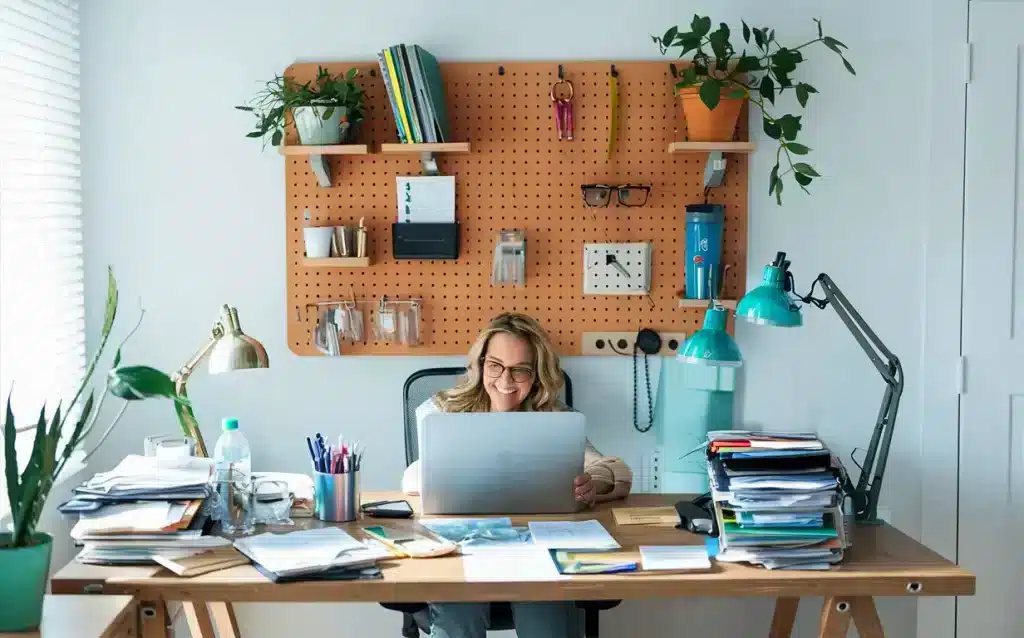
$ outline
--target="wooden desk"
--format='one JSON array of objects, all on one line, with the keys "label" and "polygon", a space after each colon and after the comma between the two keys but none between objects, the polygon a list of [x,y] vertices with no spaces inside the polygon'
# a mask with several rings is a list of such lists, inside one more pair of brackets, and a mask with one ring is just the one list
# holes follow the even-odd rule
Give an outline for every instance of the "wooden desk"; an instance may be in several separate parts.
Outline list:
[{"label": "wooden desk", "polygon": [[[196,637],[213,637],[214,625],[222,638],[239,636],[230,602],[357,602],[580,600],[627,600],[709,596],[769,596],[777,599],[771,637],[790,636],[799,597],[825,597],[820,636],[843,636],[852,619],[863,638],[883,637],[872,596],[938,596],[971,595],[975,592],[975,577],[888,525],[856,527],[852,546],[842,564],[828,571],[772,571],[747,565],[714,563],[711,571],[680,574],[639,573],[577,576],[565,580],[522,583],[506,582],[466,582],[459,556],[422,560],[403,560],[384,563],[382,581],[311,582],[274,585],[248,565],[183,580],[160,567],[100,567],[70,563],[50,581],[54,593],[78,593],[131,594],[141,601],[183,601]],[[611,514],[613,508],[672,504],[683,497],[671,495],[635,495],[623,502],[607,504],[578,515],[511,517],[517,525],[529,520],[598,518],[624,548],[662,544],[702,544],[705,538],[675,529],[638,526],[616,527]],[[364,501],[400,497],[393,493],[364,494]],[[361,523],[343,525],[353,535],[361,538]],[[298,520],[299,528],[323,525],[318,520]],[[417,499],[409,498],[415,510],[420,509]],[[142,633],[147,638],[164,633]],[[409,521],[389,521],[397,526]]]},{"label": "wooden desk", "polygon": [[47,595],[44,600],[43,617],[38,632],[0,633],[0,638],[128,638],[135,635],[134,630],[136,612],[132,597],[124,595],[118,596],[93,597],[81,595],[62,596]]}]

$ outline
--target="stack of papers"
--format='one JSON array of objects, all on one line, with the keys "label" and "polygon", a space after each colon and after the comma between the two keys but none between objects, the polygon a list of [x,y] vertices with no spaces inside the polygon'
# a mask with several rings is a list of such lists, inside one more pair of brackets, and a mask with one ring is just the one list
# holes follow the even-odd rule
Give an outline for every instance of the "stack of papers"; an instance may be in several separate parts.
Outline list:
[{"label": "stack of papers", "polygon": [[708,434],[708,471],[722,546],[716,560],[757,564],[770,569],[825,569],[841,560],[848,542],[841,509],[842,493],[840,478],[842,469],[822,442],[812,433],[771,433],[740,431],[713,431]]},{"label": "stack of papers", "polygon": [[578,551],[619,549],[620,545],[597,520],[585,520],[583,521],[534,521],[529,523],[529,528],[534,545],[550,549],[574,550]]},{"label": "stack of papers", "polygon": [[182,558],[211,548],[231,545],[229,540],[208,535],[213,524],[204,509],[207,498],[212,495],[213,460],[200,458],[176,459],[170,462],[152,457],[129,455],[112,470],[96,474],[74,489],[75,500],[89,505],[88,511],[82,511],[71,532],[72,539],[84,548],[76,558],[80,562],[94,564],[152,564],[156,555],[172,558]]},{"label": "stack of papers", "polygon": [[711,565],[707,549],[705,545],[697,546],[643,546],[639,548],[641,557],[642,569],[650,571],[680,571],[706,569],[710,569]]},{"label": "stack of papers", "polygon": [[340,528],[329,527],[278,534],[266,533],[236,540],[233,547],[252,560],[273,581],[341,569],[354,571],[373,566],[377,561],[394,556],[383,544],[373,540],[359,541]]}]

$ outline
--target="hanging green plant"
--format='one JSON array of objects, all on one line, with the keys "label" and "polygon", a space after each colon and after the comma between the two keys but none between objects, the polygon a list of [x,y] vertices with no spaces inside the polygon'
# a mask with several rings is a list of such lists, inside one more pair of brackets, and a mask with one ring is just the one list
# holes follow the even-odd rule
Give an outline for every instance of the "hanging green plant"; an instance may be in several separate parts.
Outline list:
[{"label": "hanging green plant", "polygon": [[671,49],[679,49],[679,59],[689,55],[690,65],[682,71],[675,86],[677,91],[695,92],[707,110],[714,111],[725,100],[748,100],[761,110],[764,134],[778,142],[775,164],[769,176],[769,192],[781,206],[784,178],[789,174],[804,191],[820,174],[806,161],[798,161],[812,150],[797,140],[802,127],[801,116],[790,113],[776,114],[776,99],[793,90],[800,107],[805,108],[812,94],[818,93],[817,89],[809,84],[791,79],[799,65],[806,60],[804,52],[813,45],[820,44],[837,54],[848,72],[855,75],[855,69],[843,53],[849,48],[837,39],[824,35],[820,20],[815,19],[818,37],[793,47],[784,46],[776,40],[774,28],[753,28],[742,22],[743,41],[749,45],[753,39],[754,52],[748,54],[746,47],[737,55],[730,41],[731,32],[728,24],[722,23],[713,32],[711,17],[695,15],[687,32],[674,25],[661,36],[651,36],[664,55]]}]

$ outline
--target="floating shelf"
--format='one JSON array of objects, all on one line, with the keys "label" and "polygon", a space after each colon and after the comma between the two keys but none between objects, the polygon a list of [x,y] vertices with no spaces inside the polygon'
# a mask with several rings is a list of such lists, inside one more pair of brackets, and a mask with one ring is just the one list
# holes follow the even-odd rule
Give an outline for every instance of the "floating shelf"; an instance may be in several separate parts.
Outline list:
[{"label": "floating shelf", "polygon": [[381,145],[381,152],[385,154],[396,154],[419,153],[424,171],[428,175],[440,175],[435,154],[440,153],[470,153],[470,142],[455,142],[453,143],[386,143]]},{"label": "floating shelf", "polygon": [[[679,299],[679,308],[695,308],[699,309],[708,307],[710,299]],[[738,304],[738,300],[715,300],[723,307],[735,310]]]},{"label": "floating shelf", "polygon": [[730,141],[722,142],[695,142],[684,141],[669,143],[668,152],[673,153],[702,153],[711,152],[750,153],[756,151],[756,144],[753,142],[734,142]]},{"label": "floating shelf", "polygon": [[366,155],[370,152],[368,144],[345,144],[343,145],[326,145],[322,146],[310,145],[292,145],[279,147],[279,152],[283,155]]},{"label": "floating shelf", "polygon": [[281,145],[278,151],[284,156],[308,156],[311,169],[315,175],[320,186],[324,188],[331,187],[330,173],[325,156],[334,155],[369,155],[369,145],[363,144],[346,144],[342,145]]},{"label": "floating shelf", "polygon": [[303,258],[302,265],[306,267],[339,268],[362,268],[370,266],[370,257],[339,257],[337,258]]}]

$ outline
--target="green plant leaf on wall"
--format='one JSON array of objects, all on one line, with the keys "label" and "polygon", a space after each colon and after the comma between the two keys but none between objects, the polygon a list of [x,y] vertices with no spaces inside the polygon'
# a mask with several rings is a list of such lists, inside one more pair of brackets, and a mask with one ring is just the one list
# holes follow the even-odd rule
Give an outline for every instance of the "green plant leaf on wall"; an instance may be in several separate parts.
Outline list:
[{"label": "green plant leaf on wall", "polygon": [[812,177],[802,173],[796,173],[794,176],[796,181],[802,186],[808,186],[812,181]]},{"label": "green plant leaf on wall", "polygon": [[773,139],[777,140],[782,136],[781,128],[778,123],[765,117],[763,120],[763,129],[766,135]]},{"label": "green plant leaf on wall", "polygon": [[712,23],[710,17],[702,17],[695,14],[693,19],[691,22],[691,29],[698,37],[702,38],[709,33]]},{"label": "green plant leaf on wall", "polygon": [[856,75],[856,72],[854,68],[850,62],[844,57],[842,60],[845,67],[851,74]]},{"label": "green plant leaf on wall", "polygon": [[802,107],[805,107],[810,94],[817,93],[817,90],[811,85],[804,83],[798,83],[795,88],[796,94],[798,101]]},{"label": "green plant leaf on wall", "polygon": [[811,149],[804,145],[799,143],[790,141],[784,144],[784,148],[788,150],[791,153],[797,155],[804,155],[808,154]]},{"label": "green plant leaf on wall", "polygon": [[5,475],[7,495],[11,511],[15,512],[20,502],[20,489],[17,454],[15,443],[17,434],[15,419],[11,405],[12,390],[8,397],[4,425],[4,441]]},{"label": "green plant leaf on wall", "polygon": [[742,29],[742,34],[745,42],[748,43],[750,42],[751,32],[749,27],[745,21],[741,21]]},{"label": "green plant leaf on wall", "polygon": [[781,128],[782,134],[782,138],[786,140],[794,140],[797,136],[802,127],[801,122],[801,117],[787,114],[778,119],[777,122]]},{"label": "green plant leaf on wall", "polygon": [[775,92],[775,85],[770,75],[766,74],[762,78],[760,85],[759,90],[763,98],[769,102],[774,104]]},{"label": "green plant leaf on wall", "polygon": [[663,46],[668,47],[673,45],[675,39],[678,32],[678,26],[672,26],[665,32],[661,39]]},{"label": "green plant leaf on wall", "polygon": [[162,397],[178,399],[174,383],[167,374],[148,366],[129,366],[110,370],[108,381],[108,390],[115,396],[127,400],[140,400],[152,397]]},{"label": "green plant leaf on wall", "polygon": [[793,165],[794,170],[799,174],[800,174],[812,177],[820,177],[820,176],[813,167],[806,163],[798,162]]}]

